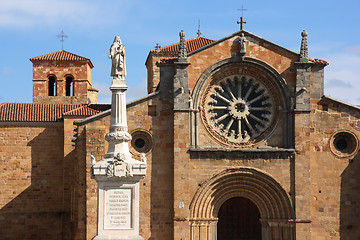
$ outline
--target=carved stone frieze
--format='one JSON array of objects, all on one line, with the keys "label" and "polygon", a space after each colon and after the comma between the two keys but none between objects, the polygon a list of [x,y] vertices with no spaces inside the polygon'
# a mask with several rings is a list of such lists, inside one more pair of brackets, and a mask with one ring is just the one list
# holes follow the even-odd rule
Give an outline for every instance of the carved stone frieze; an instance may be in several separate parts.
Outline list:
[{"label": "carved stone frieze", "polygon": [[128,132],[121,131],[119,132],[109,132],[105,137],[106,141],[111,142],[115,141],[118,142],[127,142],[131,141],[132,137],[131,136]]}]

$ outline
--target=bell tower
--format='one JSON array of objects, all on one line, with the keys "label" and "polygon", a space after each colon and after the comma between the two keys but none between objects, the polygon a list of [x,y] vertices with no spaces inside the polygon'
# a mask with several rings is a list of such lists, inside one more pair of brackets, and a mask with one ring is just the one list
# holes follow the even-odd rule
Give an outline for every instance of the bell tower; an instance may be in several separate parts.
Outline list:
[{"label": "bell tower", "polygon": [[63,50],[31,58],[30,60],[33,64],[33,103],[78,103],[82,104],[97,103],[97,94],[98,90],[92,87],[91,80],[91,70],[93,66],[92,62],[87,58]]}]

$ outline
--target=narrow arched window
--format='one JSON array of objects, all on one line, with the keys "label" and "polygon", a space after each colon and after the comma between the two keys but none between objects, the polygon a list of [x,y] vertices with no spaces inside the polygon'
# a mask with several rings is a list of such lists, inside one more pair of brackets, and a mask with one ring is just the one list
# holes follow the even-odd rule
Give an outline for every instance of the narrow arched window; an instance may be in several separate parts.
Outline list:
[{"label": "narrow arched window", "polygon": [[69,76],[67,77],[66,78],[66,96],[73,96],[73,78]]},{"label": "narrow arched window", "polygon": [[48,80],[48,95],[51,96],[56,96],[56,83],[55,78],[54,76],[50,76]]}]

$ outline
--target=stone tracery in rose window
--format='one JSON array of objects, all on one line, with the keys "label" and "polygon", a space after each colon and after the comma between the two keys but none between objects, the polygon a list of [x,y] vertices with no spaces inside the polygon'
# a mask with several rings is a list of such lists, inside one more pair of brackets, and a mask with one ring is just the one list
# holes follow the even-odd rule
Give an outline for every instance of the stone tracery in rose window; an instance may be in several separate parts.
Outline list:
[{"label": "stone tracery in rose window", "polygon": [[206,120],[208,126],[215,135],[227,140],[225,141],[239,145],[251,142],[262,134],[271,125],[273,118],[273,112],[274,104],[270,93],[263,83],[250,76],[241,76],[237,75],[227,77],[212,84],[208,89],[206,96],[205,104],[203,106]]}]

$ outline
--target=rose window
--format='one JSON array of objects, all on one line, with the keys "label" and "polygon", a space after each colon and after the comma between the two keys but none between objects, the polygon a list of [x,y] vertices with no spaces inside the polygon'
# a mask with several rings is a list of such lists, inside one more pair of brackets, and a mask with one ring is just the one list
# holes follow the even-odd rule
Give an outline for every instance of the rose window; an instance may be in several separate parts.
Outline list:
[{"label": "rose window", "polygon": [[250,76],[230,76],[214,83],[208,87],[203,106],[203,114],[211,133],[217,138],[228,143],[233,143],[239,145],[252,142],[263,134],[269,127],[273,121],[273,112],[274,105],[272,97],[270,93],[263,83]]}]

